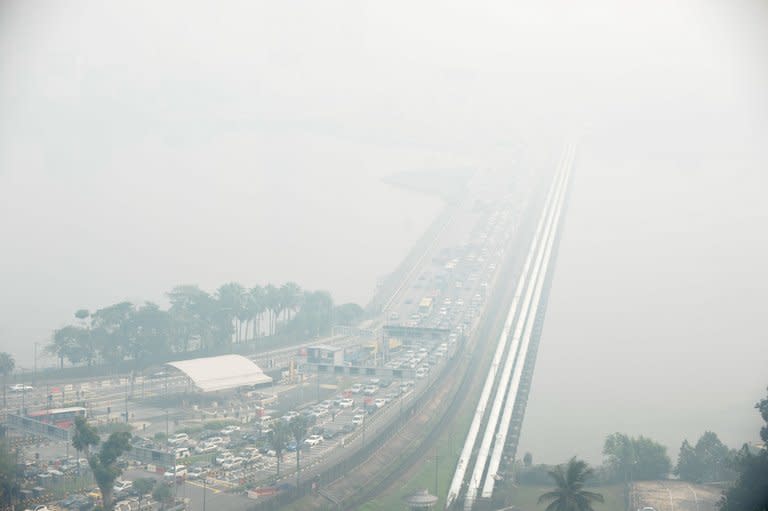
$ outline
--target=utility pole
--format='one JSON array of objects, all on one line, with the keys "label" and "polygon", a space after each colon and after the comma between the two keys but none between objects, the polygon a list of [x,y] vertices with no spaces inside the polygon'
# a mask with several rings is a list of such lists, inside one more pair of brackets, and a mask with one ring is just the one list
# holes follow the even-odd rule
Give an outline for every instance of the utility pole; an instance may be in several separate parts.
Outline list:
[{"label": "utility pole", "polygon": [[367,413],[366,411],[363,415],[362,426],[362,450],[366,449],[365,448],[365,437],[366,429],[367,417]]},{"label": "utility pole", "polygon": [[438,462],[439,458],[437,449],[437,445],[435,448],[435,491],[435,495],[438,495]]}]

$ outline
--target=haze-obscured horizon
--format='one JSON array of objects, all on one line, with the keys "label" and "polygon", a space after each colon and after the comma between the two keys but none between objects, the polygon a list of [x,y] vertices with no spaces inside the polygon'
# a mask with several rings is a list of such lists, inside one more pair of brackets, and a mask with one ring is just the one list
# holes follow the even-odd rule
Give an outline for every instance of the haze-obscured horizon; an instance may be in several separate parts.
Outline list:
[{"label": "haze-obscured horizon", "polygon": [[440,208],[439,200],[385,186],[380,179],[395,172],[460,167],[503,168],[516,158],[515,146],[548,161],[568,134],[583,137],[520,449],[533,451],[536,462],[560,462],[575,453],[597,462],[603,436],[616,430],[651,436],[667,444],[674,458],[680,441],[711,428],[733,447],[757,435],[756,415],[751,408],[766,386],[765,305],[768,206],[765,201],[768,136],[768,12],[760,2],[654,1],[626,5],[608,1],[529,3],[298,2],[290,4],[243,2],[194,6],[186,2],[61,2],[53,5],[10,0],[0,8],[0,346],[29,364],[32,342],[41,341],[80,307],[94,308],[125,299],[158,300],[174,283],[195,282],[208,289],[226,281],[259,282],[293,280],[308,288],[326,288],[340,301],[367,301],[378,278],[395,267]]}]

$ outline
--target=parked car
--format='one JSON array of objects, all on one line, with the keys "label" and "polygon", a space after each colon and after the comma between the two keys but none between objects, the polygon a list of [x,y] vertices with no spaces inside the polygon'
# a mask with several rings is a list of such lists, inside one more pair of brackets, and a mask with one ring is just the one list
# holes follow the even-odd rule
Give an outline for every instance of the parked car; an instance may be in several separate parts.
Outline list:
[{"label": "parked car", "polygon": [[125,495],[130,491],[133,486],[132,481],[119,480],[115,482],[113,490],[116,496]]},{"label": "parked car", "polygon": [[283,415],[282,418],[285,422],[289,422],[294,418],[299,416],[299,412],[295,411],[296,410],[292,410]]},{"label": "parked car", "polygon": [[170,470],[169,470],[164,473],[164,478],[168,481],[174,481],[180,483],[186,478],[187,474],[187,469],[185,465],[177,465]]},{"label": "parked car", "polygon": [[187,477],[192,480],[196,479],[200,479],[204,477],[208,474],[208,468],[203,466],[194,466],[189,468],[187,473]]},{"label": "parked car", "polygon": [[320,435],[310,435],[305,441],[306,444],[310,446],[315,446],[322,442],[324,438]]},{"label": "parked car", "polygon": [[228,460],[221,465],[223,469],[227,470],[231,470],[242,466],[245,460],[241,457],[233,457]]},{"label": "parked car", "polygon": [[176,460],[177,459],[188,458],[191,454],[189,449],[185,447],[181,448],[178,448],[174,450]]},{"label": "parked car", "polygon": [[171,445],[176,445],[184,443],[189,441],[189,437],[188,434],[184,433],[180,433],[172,435],[168,439],[168,443]]}]

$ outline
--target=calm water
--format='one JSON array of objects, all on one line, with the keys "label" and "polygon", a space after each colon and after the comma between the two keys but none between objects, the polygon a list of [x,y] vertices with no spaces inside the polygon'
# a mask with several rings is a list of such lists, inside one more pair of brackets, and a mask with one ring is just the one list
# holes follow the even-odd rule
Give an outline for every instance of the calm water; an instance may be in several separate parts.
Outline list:
[{"label": "calm water", "polygon": [[683,438],[694,441],[706,430],[714,431],[732,448],[759,439],[759,416],[751,406],[766,394],[768,355],[765,349],[768,239],[764,168],[750,144],[702,136],[710,154],[700,157],[700,147],[677,146],[674,134],[641,133],[635,143],[604,135],[596,137],[583,146],[575,177],[519,452],[531,451],[538,462],[560,463],[577,454],[598,463],[605,435],[618,431],[653,437],[668,446],[674,464]]},{"label": "calm water", "polygon": [[[108,171],[100,174],[56,174],[42,167],[36,172],[0,175],[0,194],[5,213],[0,220],[0,232],[5,240],[0,291],[0,350],[12,351],[21,365],[31,364],[34,341],[46,342],[52,330],[71,321],[75,310],[82,307],[93,309],[123,300],[163,302],[164,293],[178,283],[196,283],[211,291],[220,284],[233,280],[249,285],[292,280],[309,289],[328,289],[338,302],[368,302],[380,277],[393,270],[440,210],[441,201],[382,183],[381,178],[391,172],[409,170],[406,157],[394,162],[366,148],[343,146],[333,140],[293,137],[289,147],[287,137],[239,135],[198,147],[151,145],[112,163]],[[56,215],[38,214],[54,206]]]}]

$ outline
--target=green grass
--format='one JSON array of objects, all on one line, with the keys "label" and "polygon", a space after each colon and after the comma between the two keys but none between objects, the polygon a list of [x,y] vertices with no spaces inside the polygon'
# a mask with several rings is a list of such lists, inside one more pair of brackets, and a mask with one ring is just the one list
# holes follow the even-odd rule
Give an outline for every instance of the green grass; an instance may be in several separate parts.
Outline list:
[{"label": "green grass", "polygon": [[[522,511],[545,511],[546,505],[537,502],[540,495],[554,488],[551,486],[547,486],[521,485],[510,490],[509,497],[512,505],[519,507]],[[599,486],[586,488],[589,490],[602,494],[605,500],[603,504],[598,503],[593,506],[596,511],[625,511],[625,506],[623,489],[623,485],[612,485],[608,486]]]},{"label": "green grass", "polygon": [[[463,440],[466,436],[472,417],[470,413],[457,417],[453,425],[446,430],[436,441],[438,461],[437,465],[438,487],[437,495],[439,499],[435,509],[443,509],[448,489],[462,446]],[[406,484],[385,493],[359,508],[363,511],[384,511],[406,509],[404,499],[413,494],[418,490],[426,488],[431,494],[435,494],[435,450],[433,447],[426,455],[426,460],[422,461]]]}]

